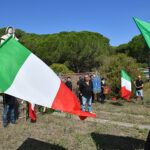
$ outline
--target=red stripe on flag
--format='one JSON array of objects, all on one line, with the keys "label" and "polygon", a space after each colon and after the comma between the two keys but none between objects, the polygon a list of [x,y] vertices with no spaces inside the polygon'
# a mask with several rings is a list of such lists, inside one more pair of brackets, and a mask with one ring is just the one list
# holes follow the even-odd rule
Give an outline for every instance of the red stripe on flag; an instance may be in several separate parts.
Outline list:
[{"label": "red stripe on flag", "polygon": [[127,90],[125,86],[121,88],[121,97],[122,97],[127,100],[129,100],[131,95],[131,91]]},{"label": "red stripe on flag", "polygon": [[36,115],[35,106],[34,104],[34,109],[32,109],[32,105],[33,104],[29,103],[29,115],[32,120],[36,120]]},{"label": "red stripe on flag", "polygon": [[58,110],[72,114],[77,115],[79,116],[81,120],[83,120],[87,117],[96,117],[96,115],[91,113],[82,111],[80,110],[81,108],[79,101],[73,92],[61,81],[60,87],[56,96],[53,103],[51,108],[54,109]]}]

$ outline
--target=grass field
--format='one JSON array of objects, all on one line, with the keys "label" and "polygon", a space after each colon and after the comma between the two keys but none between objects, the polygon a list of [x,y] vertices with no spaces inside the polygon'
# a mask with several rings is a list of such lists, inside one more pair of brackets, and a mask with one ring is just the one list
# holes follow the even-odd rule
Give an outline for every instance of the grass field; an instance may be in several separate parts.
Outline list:
[{"label": "grass field", "polygon": [[[18,119],[16,125],[9,124],[7,128],[3,128],[2,123],[0,129],[0,150],[62,150],[66,149],[71,150],[129,150],[144,149],[144,145],[149,131],[147,128],[143,129],[137,127],[136,125],[150,125],[150,99],[149,95],[150,91],[148,89],[145,93],[145,103],[143,106],[140,101],[137,105],[133,100],[129,102],[121,100],[113,101],[108,99],[104,105],[97,103],[92,106],[94,111],[97,115],[97,119],[93,120],[103,119],[101,120],[109,120],[110,123],[103,123],[96,121],[90,121],[86,120],[82,121],[78,119],[74,119],[73,115],[66,115],[60,116],[52,114],[39,114],[37,118],[37,122],[33,124],[23,119]],[[112,121],[134,124],[136,126],[130,127],[126,127],[121,125],[111,124],[111,120]]]}]

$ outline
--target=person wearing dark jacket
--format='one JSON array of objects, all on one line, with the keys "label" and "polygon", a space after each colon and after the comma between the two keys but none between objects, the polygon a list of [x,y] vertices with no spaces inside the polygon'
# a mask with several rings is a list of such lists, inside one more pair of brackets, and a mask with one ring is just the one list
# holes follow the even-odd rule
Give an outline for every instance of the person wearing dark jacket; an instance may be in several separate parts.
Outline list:
[{"label": "person wearing dark jacket", "polygon": [[80,90],[80,85],[82,84],[83,80],[81,76],[80,76],[78,81],[77,82],[77,86],[78,90],[77,88],[78,97],[80,101],[80,105],[82,105],[82,98]]},{"label": "person wearing dark jacket", "polygon": [[67,79],[67,82],[65,83],[68,88],[72,91],[72,85],[71,78],[69,76]]},{"label": "person wearing dark jacket", "polygon": [[15,109],[15,97],[11,96],[7,94],[4,94],[3,98],[4,96],[4,105],[3,120],[3,124],[5,128],[7,125],[7,118],[9,112],[10,114],[10,122],[13,124],[15,124],[15,113],[14,115]]},{"label": "person wearing dark jacket", "polygon": [[104,86],[106,86],[105,81],[104,77],[103,79],[102,77],[101,86],[101,103],[104,104],[105,97],[104,90]]},{"label": "person wearing dark jacket", "polygon": [[92,98],[93,88],[93,84],[90,79],[88,75],[85,75],[84,77],[84,81],[83,81],[81,85],[80,83],[80,91],[82,95],[82,111],[85,111],[85,106],[87,102],[88,105],[88,112],[92,113],[91,102],[92,104]]}]

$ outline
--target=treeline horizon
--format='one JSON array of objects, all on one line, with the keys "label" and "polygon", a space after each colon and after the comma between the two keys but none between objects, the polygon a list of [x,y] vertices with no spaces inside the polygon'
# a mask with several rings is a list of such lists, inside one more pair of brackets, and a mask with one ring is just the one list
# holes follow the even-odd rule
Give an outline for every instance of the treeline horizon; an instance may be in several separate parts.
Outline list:
[{"label": "treeline horizon", "polygon": [[[71,70],[75,72],[81,72],[92,71],[93,69],[97,69],[101,67],[102,66],[102,62],[105,57],[105,56],[110,57],[117,54],[122,53],[134,58],[137,62],[138,63],[145,64],[142,66],[148,66],[148,53],[149,49],[141,35],[135,36],[128,43],[124,43],[118,46],[111,46],[110,43],[110,39],[97,32],[83,31],[78,32],[74,31],[69,32],[63,31],[58,33],[50,34],[43,34],[27,33],[20,29],[16,29],[16,37],[20,40],[18,41],[30,50],[36,55],[44,61],[49,66],[55,63],[58,63],[63,64],[69,68]],[[0,36],[4,35],[5,33],[5,29],[7,28],[3,28],[1,29],[0,30]]]}]

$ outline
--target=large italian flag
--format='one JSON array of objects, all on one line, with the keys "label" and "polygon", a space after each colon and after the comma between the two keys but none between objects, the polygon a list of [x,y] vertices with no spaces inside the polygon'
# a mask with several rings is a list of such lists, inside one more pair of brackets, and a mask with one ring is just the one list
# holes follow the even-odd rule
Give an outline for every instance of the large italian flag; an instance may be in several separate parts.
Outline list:
[{"label": "large italian flag", "polygon": [[16,97],[27,101],[33,104],[37,104],[40,105],[65,112],[80,116],[81,119],[85,119],[87,116],[92,117],[96,117],[96,115],[86,112],[80,110],[80,106],[79,102],[77,98],[66,86],[52,70],[42,61],[17,41],[11,36],[3,42],[0,46],[0,91],[2,92]]},{"label": "large italian flag", "polygon": [[121,97],[122,97],[127,100],[129,100],[129,99],[131,95],[131,79],[124,70],[121,70]]}]

